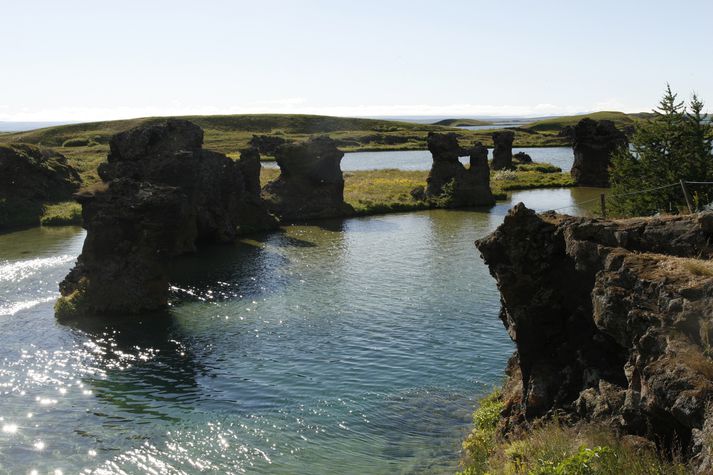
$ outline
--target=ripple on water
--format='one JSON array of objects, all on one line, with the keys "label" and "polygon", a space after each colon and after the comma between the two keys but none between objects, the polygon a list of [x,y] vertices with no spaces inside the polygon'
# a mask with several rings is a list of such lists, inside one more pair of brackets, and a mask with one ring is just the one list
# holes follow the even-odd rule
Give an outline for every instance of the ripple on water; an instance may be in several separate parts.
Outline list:
[{"label": "ripple on water", "polygon": [[[506,209],[495,208],[492,213],[435,211],[321,223],[317,226],[290,226],[280,233],[254,237],[231,246],[215,247],[176,262],[169,316],[121,323],[94,321],[77,328],[55,323],[51,301],[82,245],[82,231],[54,234],[38,230],[0,236],[0,376],[0,457],[2,469],[14,473],[63,471],[67,473],[334,473],[452,473],[475,399],[499,381],[512,346],[498,318],[500,304],[497,289],[471,243],[498,225]],[[575,200],[567,189],[552,194],[515,195],[533,204]]]}]

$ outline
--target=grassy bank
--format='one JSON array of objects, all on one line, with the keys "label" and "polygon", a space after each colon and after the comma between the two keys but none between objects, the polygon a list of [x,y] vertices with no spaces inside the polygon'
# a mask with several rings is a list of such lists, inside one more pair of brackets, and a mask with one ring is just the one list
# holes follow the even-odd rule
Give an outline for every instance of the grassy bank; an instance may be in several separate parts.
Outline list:
[{"label": "grassy bank", "polygon": [[568,426],[555,419],[540,423],[528,433],[504,440],[498,436],[498,425],[504,405],[497,390],[481,400],[479,407],[473,414],[473,429],[464,442],[460,475],[532,474],[543,475],[616,475],[620,474],[637,475],[681,475],[689,473],[685,465],[674,457],[673,461],[663,459],[652,446],[637,439],[618,438],[609,428],[592,424],[583,424]]},{"label": "grassy bank", "polygon": [[[429,171],[408,171],[392,169],[344,172],[345,185],[344,192],[345,201],[354,207],[355,211],[361,215],[428,209],[434,207],[430,202],[414,200],[410,193],[416,187],[425,186]],[[574,185],[569,173],[561,173],[558,168],[545,164],[521,165],[517,171],[494,172],[491,177],[491,188],[497,199],[504,199],[508,191],[539,188],[569,187]],[[261,181],[263,185],[277,178],[280,170],[262,168]]]}]

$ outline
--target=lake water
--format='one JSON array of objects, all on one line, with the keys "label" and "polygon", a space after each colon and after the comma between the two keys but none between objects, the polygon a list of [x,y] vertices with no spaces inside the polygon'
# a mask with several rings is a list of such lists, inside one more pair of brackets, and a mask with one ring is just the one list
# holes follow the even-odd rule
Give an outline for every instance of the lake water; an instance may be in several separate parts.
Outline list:
[{"label": "lake water", "polygon": [[[416,151],[393,151],[371,152],[356,152],[346,153],[341,163],[342,170],[347,171],[382,169],[394,168],[404,170],[430,170],[432,162],[432,156],[426,149]],[[566,172],[570,171],[574,158],[571,147],[549,147],[545,148],[514,148],[512,153],[524,152],[530,155],[534,161],[549,163],[559,167]],[[263,166],[267,168],[277,168],[277,164],[273,162],[263,162]],[[468,157],[462,157],[461,161],[468,164]],[[492,158],[492,149],[489,149],[489,157]]]},{"label": "lake water", "polygon": [[[320,222],[312,226],[289,226],[281,232],[248,238],[232,246],[215,247],[179,260],[174,273],[171,308],[167,316],[120,323],[97,321],[90,327],[57,324],[52,309],[58,285],[80,251],[85,233],[79,228],[39,228],[0,235],[0,472],[5,473],[144,473],[225,473],[330,474],[453,473],[476,399],[502,380],[503,370],[513,347],[498,317],[500,305],[497,288],[472,243],[498,226],[510,206],[519,200],[541,211],[597,197],[600,190],[583,188],[523,191],[488,212],[441,210]],[[570,212],[583,213],[587,209],[575,206]]]}]

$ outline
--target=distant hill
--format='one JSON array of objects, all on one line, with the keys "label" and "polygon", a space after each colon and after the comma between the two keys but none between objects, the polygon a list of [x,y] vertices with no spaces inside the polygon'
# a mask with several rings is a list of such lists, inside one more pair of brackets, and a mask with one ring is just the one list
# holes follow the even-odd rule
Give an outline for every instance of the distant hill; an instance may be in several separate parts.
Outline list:
[{"label": "distant hill", "polygon": [[474,119],[462,119],[453,118],[449,119],[444,119],[433,123],[432,125],[455,127],[474,126],[478,126],[493,125],[493,122],[485,121]]},{"label": "distant hill", "polygon": [[73,122],[59,122],[61,121],[53,122],[26,122],[4,121],[0,121],[0,132],[14,132],[25,131],[54,126],[67,124]]},{"label": "distant hill", "polygon": [[568,116],[554,117],[536,121],[523,127],[527,129],[538,132],[558,132],[567,126],[575,126],[582,118],[590,118],[596,120],[611,120],[617,127],[621,128],[634,125],[637,121],[650,116],[650,113],[635,113],[631,114],[615,111],[602,111],[587,114]]}]

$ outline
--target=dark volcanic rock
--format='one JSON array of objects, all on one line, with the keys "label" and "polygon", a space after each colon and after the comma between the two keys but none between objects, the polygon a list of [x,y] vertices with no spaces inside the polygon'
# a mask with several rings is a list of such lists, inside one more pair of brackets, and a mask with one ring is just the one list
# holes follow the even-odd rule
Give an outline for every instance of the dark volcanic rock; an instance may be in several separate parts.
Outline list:
[{"label": "dark volcanic rock", "polygon": [[512,146],[514,138],[514,132],[510,131],[500,131],[492,133],[492,136],[494,144],[492,165],[493,170],[514,169],[512,162]]},{"label": "dark volcanic rock", "polygon": [[519,152],[513,155],[513,161],[514,161],[520,164],[527,164],[532,163],[532,159],[529,155],[529,154],[523,152]]},{"label": "dark volcanic rock", "polygon": [[[454,207],[489,206],[495,203],[489,184],[489,169],[487,159],[487,148],[478,142],[471,150],[461,148],[455,133],[444,134],[431,132],[428,136],[427,143],[433,158],[433,163],[427,179],[426,197],[437,198],[443,198],[446,192],[447,206]],[[466,169],[460,161],[458,157],[470,154],[470,168]]]},{"label": "dark volcanic rock", "polygon": [[251,147],[256,148],[259,153],[267,155],[274,156],[275,152],[278,147],[287,143],[285,138],[275,135],[253,135],[249,143]]},{"label": "dark volcanic rock", "polygon": [[167,305],[169,286],[168,264],[173,256],[193,250],[197,236],[195,211],[179,188],[122,178],[113,181],[99,191],[77,195],[82,207],[83,220],[87,233],[82,252],[75,266],[60,284],[61,297],[55,308],[57,317],[63,319],[86,315],[126,315],[161,309]]},{"label": "dark volcanic rock", "polygon": [[590,186],[609,187],[609,168],[612,154],[619,148],[627,145],[628,141],[626,135],[615,126],[613,122],[607,120],[597,121],[585,117],[576,125],[573,132],[573,148],[575,157],[571,172],[576,184]]},{"label": "dark volcanic rock", "polygon": [[168,264],[171,257],[194,250],[198,242],[231,242],[242,233],[276,228],[277,220],[269,214],[259,195],[260,156],[253,150],[243,152],[244,160],[234,161],[224,155],[201,149],[203,131],[192,123],[181,120],[169,120],[164,122],[142,126],[117,135],[111,139],[108,161],[100,166],[99,172],[106,185],[93,192],[84,192],[79,195],[87,235],[82,253],[75,267],[60,285],[62,296],[57,305],[57,317],[85,314],[130,314],[159,309],[166,306],[168,291]]},{"label": "dark volcanic rock", "polygon": [[79,187],[81,182],[78,174],[67,162],[65,157],[51,150],[23,144],[0,144],[0,229],[6,226],[39,224],[39,217],[42,212],[43,204],[71,200],[73,194]]},{"label": "dark volcanic rock", "polygon": [[534,419],[558,413],[561,420],[585,420],[608,424],[621,433],[646,437],[667,448],[679,444],[695,457],[700,473],[709,473],[713,424],[708,419],[707,405],[713,400],[713,366],[709,343],[713,326],[713,278],[711,214],[658,218],[641,218],[618,221],[595,220],[552,214],[539,215],[519,204],[510,211],[502,225],[492,234],[476,243],[498,284],[502,302],[501,318],[518,349],[509,366],[509,377],[504,390],[506,406],[502,428],[505,432],[528,426]]},{"label": "dark volcanic rock", "polygon": [[344,181],[340,165],[344,153],[335,146],[334,141],[327,137],[316,137],[305,142],[281,145],[276,151],[275,157],[281,171],[279,178],[263,187],[263,197],[268,203],[269,209],[283,220],[291,221],[346,216],[353,213],[353,208],[343,201]]}]

